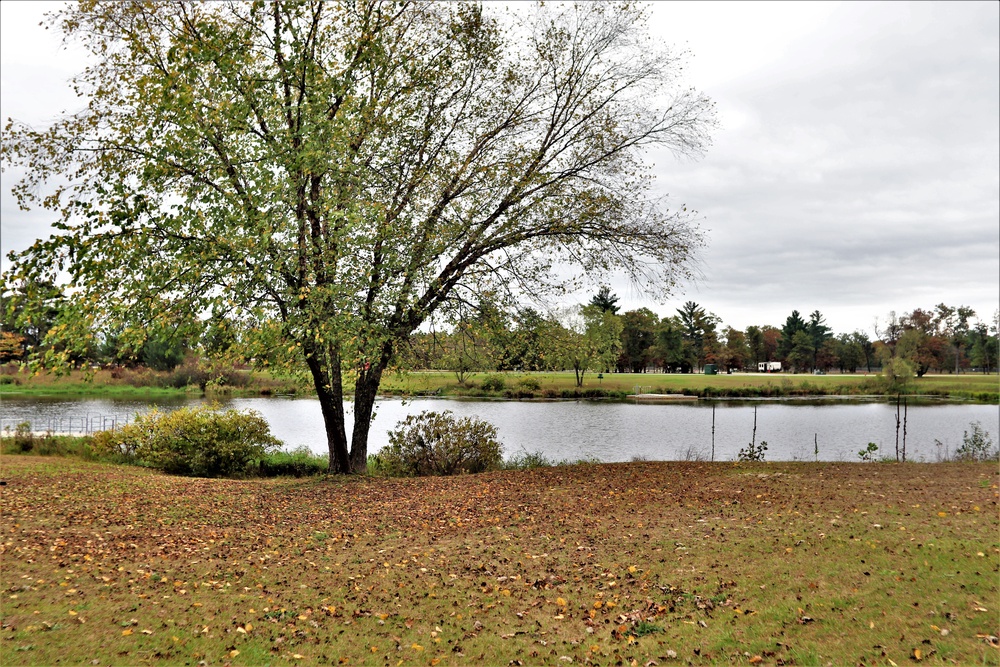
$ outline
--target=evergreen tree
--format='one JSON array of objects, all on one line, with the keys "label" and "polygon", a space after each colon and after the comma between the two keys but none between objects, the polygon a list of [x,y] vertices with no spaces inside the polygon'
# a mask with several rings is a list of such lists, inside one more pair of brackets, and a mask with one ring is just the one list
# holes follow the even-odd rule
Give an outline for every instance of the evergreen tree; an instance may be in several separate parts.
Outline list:
[{"label": "evergreen tree", "polygon": [[616,315],[621,308],[616,305],[619,299],[616,295],[611,294],[608,286],[601,286],[597,294],[593,296],[588,305],[597,307],[602,312],[609,312]]}]

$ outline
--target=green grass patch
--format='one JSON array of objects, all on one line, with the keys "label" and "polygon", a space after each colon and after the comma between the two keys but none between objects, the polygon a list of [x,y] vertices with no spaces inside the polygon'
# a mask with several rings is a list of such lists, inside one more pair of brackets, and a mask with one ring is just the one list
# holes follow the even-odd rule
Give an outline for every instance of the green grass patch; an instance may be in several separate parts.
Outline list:
[{"label": "green grass patch", "polygon": [[[382,394],[403,396],[436,395],[522,399],[621,399],[636,393],[682,394],[707,398],[750,398],[881,395],[884,391],[876,375],[725,374],[721,375],[640,373],[607,373],[600,380],[594,372],[587,374],[583,387],[577,387],[573,372],[515,373],[476,373],[464,384],[460,384],[453,373],[446,371],[415,371],[385,375],[380,390]],[[63,376],[43,373],[33,376],[25,372],[1,376],[0,396],[93,396],[110,397],[179,396],[198,394],[242,396],[312,394],[312,386],[299,380],[262,371],[240,371],[241,376],[222,384],[208,383],[204,389],[194,384],[178,386],[170,385],[177,380],[171,374],[142,370],[101,371],[87,373],[78,370]],[[907,394],[966,399],[989,403],[1000,402],[998,375],[968,374],[929,375],[912,380],[906,390]]]},{"label": "green grass patch", "polygon": [[[596,374],[587,374],[583,387],[576,387],[574,374],[570,372],[476,374],[463,385],[456,381],[454,374],[444,371],[422,371],[385,376],[381,390],[388,395],[446,395],[480,397],[531,398],[622,398],[637,393],[682,394],[707,398],[749,398],[881,395],[883,391],[876,375],[846,375],[744,374],[722,375],[645,373],[641,374],[607,373],[599,380]],[[1000,400],[997,375],[964,374],[960,375],[930,375],[912,381],[907,390],[908,394],[959,398],[994,403]]]}]

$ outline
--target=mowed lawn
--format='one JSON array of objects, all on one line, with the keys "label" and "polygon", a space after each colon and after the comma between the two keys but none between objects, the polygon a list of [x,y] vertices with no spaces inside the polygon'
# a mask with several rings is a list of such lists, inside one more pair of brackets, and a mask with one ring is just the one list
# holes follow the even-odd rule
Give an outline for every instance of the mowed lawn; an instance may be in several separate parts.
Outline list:
[{"label": "mowed lawn", "polygon": [[2,622],[0,664],[193,665],[369,664],[374,665],[698,665],[999,664],[1000,555],[997,464],[726,463],[650,462],[560,467],[427,479],[328,478],[237,481],[172,477],[134,468],[39,457],[2,457]]},{"label": "mowed lawn", "polygon": [[[787,393],[802,391],[815,394],[877,393],[877,374],[836,374],[821,375],[781,373],[777,374],[743,373],[708,375],[700,374],[636,373],[606,373],[599,379],[597,373],[588,372],[584,377],[583,389],[599,389],[629,393],[680,393],[686,391],[700,392],[709,387],[719,391],[753,388],[772,388]],[[966,396],[987,393],[994,397],[1000,387],[1000,378],[995,374],[966,373],[959,375],[928,375],[910,380],[906,391],[910,393]],[[415,371],[401,374],[387,373],[382,382],[382,390],[391,393],[417,393],[441,391],[448,393],[462,390],[454,373],[446,371]],[[571,390],[577,388],[574,372],[553,372],[523,373],[511,372],[499,374],[510,388],[516,388],[519,382],[526,378],[538,383],[542,389]],[[476,373],[469,376],[467,382],[477,387],[489,373]]]},{"label": "mowed lawn", "polygon": [[[877,394],[885,391],[876,374],[831,374],[827,375],[742,373],[727,374],[605,373],[586,372],[581,390],[603,389],[608,392],[637,393],[679,393],[683,392],[725,394],[757,389],[768,395]],[[91,374],[76,370],[64,376],[48,373],[33,375],[26,371],[10,376],[3,376],[9,383],[0,385],[0,396],[122,397],[130,398],[202,395],[198,387],[176,388],[148,385],[165,382],[165,373],[138,372],[116,379],[110,371],[100,370]],[[537,396],[577,391],[574,372],[535,372],[477,373],[469,374],[464,385],[459,383],[454,372],[439,370],[385,373],[380,390],[387,394],[466,394],[480,392],[483,380],[489,376],[501,377],[509,391],[525,390],[522,382],[527,381]],[[934,374],[912,379],[907,384],[904,393],[950,396],[996,402],[1000,384],[1000,375],[969,372],[961,374]],[[313,393],[308,379],[277,376],[267,372],[246,373],[245,387],[218,386],[208,389],[211,396],[295,393]],[[354,386],[345,385],[345,389],[350,396]]]}]

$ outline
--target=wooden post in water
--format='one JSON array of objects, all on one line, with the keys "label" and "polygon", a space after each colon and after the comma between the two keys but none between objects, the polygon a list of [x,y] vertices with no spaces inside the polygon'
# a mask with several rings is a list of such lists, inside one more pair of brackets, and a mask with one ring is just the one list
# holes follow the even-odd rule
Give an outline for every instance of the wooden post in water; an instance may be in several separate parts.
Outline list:
[{"label": "wooden post in water", "polygon": [[896,432],[895,449],[896,461],[900,463],[900,450],[899,435],[901,422],[900,419],[900,401],[901,395],[897,392],[897,401],[896,424]]},{"label": "wooden post in water", "polygon": [[906,460],[906,449],[907,427],[907,407],[908,409],[907,399],[903,399],[903,434],[902,457],[902,461],[905,462]]},{"label": "wooden post in water", "polygon": [[814,433],[814,453],[815,461],[818,462],[818,433]]},{"label": "wooden post in water", "polygon": [[712,428],[711,432],[712,436],[711,449],[711,461],[714,462],[715,446],[715,421],[716,405],[717,404],[713,403],[712,418]]}]

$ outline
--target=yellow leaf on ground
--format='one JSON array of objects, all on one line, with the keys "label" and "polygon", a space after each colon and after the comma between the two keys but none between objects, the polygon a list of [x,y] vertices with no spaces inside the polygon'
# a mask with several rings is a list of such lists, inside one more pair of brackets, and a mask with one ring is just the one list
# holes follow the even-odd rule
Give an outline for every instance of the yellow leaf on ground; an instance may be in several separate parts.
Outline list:
[{"label": "yellow leaf on ground", "polygon": [[565,599],[561,597],[557,597],[556,604],[560,606],[566,606],[567,603]]},{"label": "yellow leaf on ground", "polygon": [[127,629],[122,631],[122,636],[128,636],[132,634],[134,632],[130,629]]},{"label": "yellow leaf on ground", "polygon": [[423,649],[424,648],[420,645],[415,643],[410,647],[414,650],[418,651],[422,651]]},{"label": "yellow leaf on ground", "polygon": [[229,652],[230,657],[234,657],[238,656],[240,652],[239,651],[234,649]]}]

